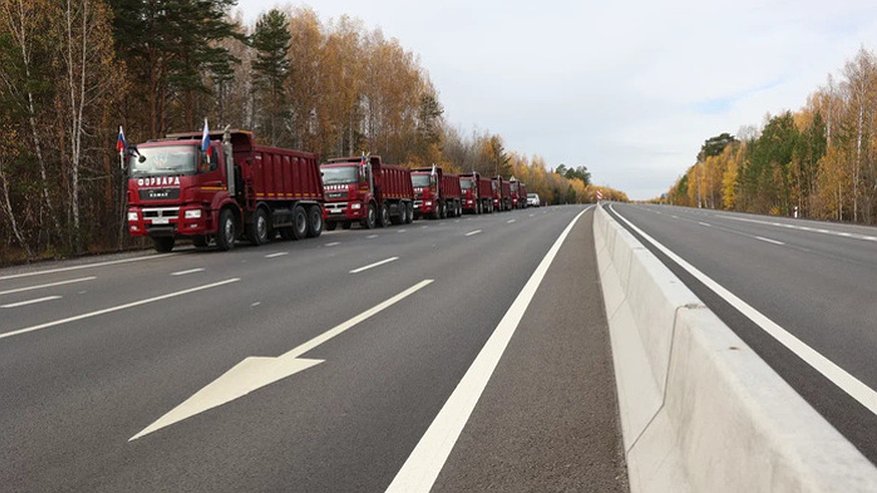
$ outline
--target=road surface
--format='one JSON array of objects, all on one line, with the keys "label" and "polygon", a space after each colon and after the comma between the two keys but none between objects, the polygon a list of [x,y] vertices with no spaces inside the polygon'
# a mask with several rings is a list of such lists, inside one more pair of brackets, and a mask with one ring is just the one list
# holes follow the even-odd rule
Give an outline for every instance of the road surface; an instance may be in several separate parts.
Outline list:
[{"label": "road surface", "polygon": [[[545,257],[584,207],[569,206],[433,221],[370,231],[334,231],[314,240],[272,243],[258,248],[241,245],[232,251],[109,256],[0,271],[0,484],[8,491],[381,491],[412,476],[438,491],[497,489],[623,491],[627,490],[606,321],[595,266],[590,211],[581,216],[553,257]],[[443,452],[430,437],[458,435]]]}]

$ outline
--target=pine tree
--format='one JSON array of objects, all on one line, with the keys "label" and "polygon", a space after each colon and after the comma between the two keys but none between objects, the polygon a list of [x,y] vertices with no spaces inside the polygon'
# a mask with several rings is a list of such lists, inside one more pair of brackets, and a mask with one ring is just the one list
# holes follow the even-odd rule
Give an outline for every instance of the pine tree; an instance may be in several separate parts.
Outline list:
[{"label": "pine tree", "polygon": [[284,121],[289,114],[286,98],[285,81],[289,74],[290,63],[288,58],[291,36],[288,28],[289,22],[285,13],[273,8],[258,19],[251,43],[256,52],[256,57],[252,64],[255,92],[262,103],[259,112],[264,115],[260,129],[271,145],[277,145],[279,140]]}]

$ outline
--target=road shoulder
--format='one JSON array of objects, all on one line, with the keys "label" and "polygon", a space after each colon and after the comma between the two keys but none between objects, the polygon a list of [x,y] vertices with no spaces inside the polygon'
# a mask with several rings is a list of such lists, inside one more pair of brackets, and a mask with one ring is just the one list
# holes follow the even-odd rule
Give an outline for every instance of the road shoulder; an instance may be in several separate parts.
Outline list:
[{"label": "road shoulder", "polygon": [[593,212],[588,212],[575,226],[552,264],[434,486],[434,491],[479,491],[488,489],[506,491],[628,491],[608,330],[597,271],[592,230]]}]

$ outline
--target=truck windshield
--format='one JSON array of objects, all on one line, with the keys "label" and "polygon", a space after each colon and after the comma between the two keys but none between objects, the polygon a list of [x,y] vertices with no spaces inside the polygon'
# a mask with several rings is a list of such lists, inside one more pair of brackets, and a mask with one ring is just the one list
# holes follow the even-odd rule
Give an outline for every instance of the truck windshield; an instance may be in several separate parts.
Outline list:
[{"label": "truck windshield", "polygon": [[358,165],[353,166],[329,167],[322,167],[321,169],[323,176],[323,183],[326,185],[356,183],[358,180]]},{"label": "truck windshield", "polygon": [[194,145],[176,146],[146,147],[138,149],[137,154],[129,157],[129,168],[132,177],[138,177],[195,174],[198,155],[198,151]]},{"label": "truck windshield", "polygon": [[460,185],[463,190],[466,190],[474,188],[474,181],[470,179],[461,179],[460,181]]},{"label": "truck windshield", "polygon": [[418,188],[429,187],[431,184],[431,174],[412,174],[412,183],[413,187]]}]

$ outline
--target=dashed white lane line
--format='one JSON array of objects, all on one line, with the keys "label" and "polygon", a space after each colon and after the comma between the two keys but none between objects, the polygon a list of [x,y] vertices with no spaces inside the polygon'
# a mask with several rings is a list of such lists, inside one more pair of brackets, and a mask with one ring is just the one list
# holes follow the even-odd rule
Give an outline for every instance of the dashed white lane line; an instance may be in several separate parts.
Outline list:
[{"label": "dashed white lane line", "polygon": [[783,242],[759,236],[754,236],[754,238],[758,240],[776,245],[785,245],[785,243]]},{"label": "dashed white lane line", "polygon": [[288,252],[275,252],[277,253],[266,254],[265,257],[269,259],[278,257],[288,255]]},{"label": "dashed white lane line", "polygon": [[703,222],[698,222],[698,224],[699,224],[706,227],[711,227],[711,224]]},{"label": "dashed white lane line", "polygon": [[396,232],[399,233],[404,233],[408,230],[404,229],[400,229]]},{"label": "dashed white lane line", "polygon": [[559,250],[579,218],[594,206],[590,206],[574,217],[550,248],[482,348],[469,368],[392,481],[386,491],[396,493],[427,492],[431,489],[490,379],[530,303]]},{"label": "dashed white lane line", "polygon": [[8,309],[9,308],[13,308],[30,305],[47,301],[55,300],[63,298],[60,296],[49,296],[25,301],[13,303],[8,304],[0,305],[0,308]]},{"label": "dashed white lane line", "polygon": [[466,233],[465,236],[471,236],[482,233],[482,230],[478,229],[479,230],[476,230]]},{"label": "dashed white lane line", "polygon": [[331,242],[324,245],[327,247],[331,247],[336,246],[342,243],[337,241],[335,242]]},{"label": "dashed white lane line", "polygon": [[675,219],[679,219],[679,217],[675,215],[671,215],[672,218]]},{"label": "dashed white lane line", "polygon": [[529,217],[533,217],[536,215],[534,214],[529,214]]},{"label": "dashed white lane line", "polygon": [[205,271],[205,269],[203,268],[192,268],[194,269],[185,270],[171,273],[171,276],[181,276],[196,273]]},{"label": "dashed white lane line", "polygon": [[610,204],[609,209],[643,238],[652,244],[674,262],[723,299],[780,343],[873,413],[877,413],[877,392],[851,374],[792,334],[762,313],[741,299],[668,248],[650,236],[619,213]]},{"label": "dashed white lane line", "polygon": [[3,295],[17,293],[46,288],[78,283],[98,279],[94,276],[80,278],[50,283],[24,287],[1,291],[0,290],[0,295]]},{"label": "dashed white lane line", "polygon": [[111,261],[93,263],[54,269],[0,276],[0,280],[7,280],[42,275],[86,269],[141,261],[152,260],[173,256],[179,254],[174,253],[160,254],[128,259],[123,259]]},{"label": "dashed white lane line", "polygon": [[378,238],[379,235],[375,234],[371,234],[366,237],[368,239],[373,239]]},{"label": "dashed white lane line", "polygon": [[391,257],[386,259],[349,271],[349,273],[354,274],[359,273],[372,268],[376,267],[398,260],[399,257]]},{"label": "dashed white lane line", "polygon": [[516,219],[511,219],[506,222],[509,224],[516,222]]},{"label": "dashed white lane line", "polygon": [[170,293],[125,304],[86,313],[54,321],[23,328],[0,334],[0,339],[11,337],[76,321],[126,309],[192,293],[205,290],[240,281],[240,278],[233,278],[222,281]]}]

